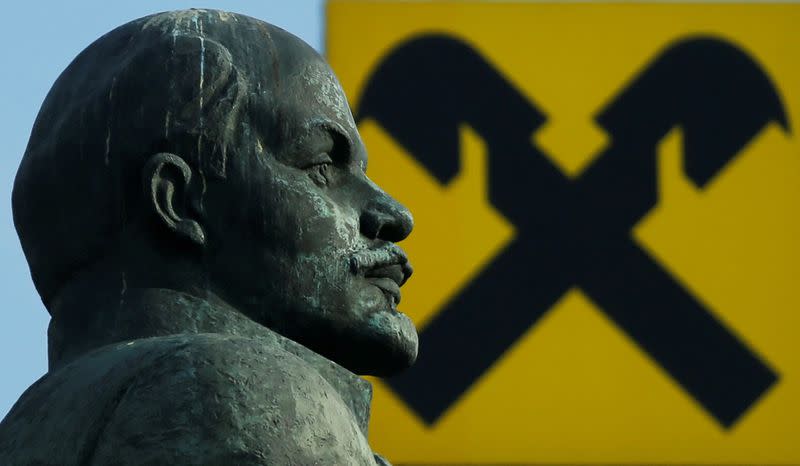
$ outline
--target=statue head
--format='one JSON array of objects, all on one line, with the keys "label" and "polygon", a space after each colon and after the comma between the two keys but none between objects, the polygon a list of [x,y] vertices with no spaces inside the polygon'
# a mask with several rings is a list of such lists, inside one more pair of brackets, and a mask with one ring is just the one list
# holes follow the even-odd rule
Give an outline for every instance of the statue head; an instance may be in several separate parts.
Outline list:
[{"label": "statue head", "polygon": [[412,272],[404,254],[396,244],[412,231],[411,213],[366,177],[367,155],[340,85],[326,62],[310,47],[284,30],[249,17],[210,10],[189,10],[152,15],[126,24],[99,38],[78,56],[59,77],[42,105],[15,182],[13,196],[14,219],[36,288],[54,319],[90,321],[110,309],[66,309],[63,297],[80,286],[118,295],[121,301],[133,290],[147,288],[172,289],[225,303],[225,309],[242,314],[358,373],[391,374],[414,363],[418,337],[411,321],[396,309],[400,287]]}]

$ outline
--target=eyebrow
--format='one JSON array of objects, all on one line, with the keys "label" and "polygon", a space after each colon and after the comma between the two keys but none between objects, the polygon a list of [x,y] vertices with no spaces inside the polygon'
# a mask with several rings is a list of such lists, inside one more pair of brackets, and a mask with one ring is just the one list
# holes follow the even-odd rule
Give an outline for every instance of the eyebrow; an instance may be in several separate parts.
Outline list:
[{"label": "eyebrow", "polygon": [[340,125],[330,120],[326,119],[321,122],[318,128],[328,133],[333,138],[334,145],[344,142],[345,145],[348,152],[351,152],[353,148],[353,143],[350,137],[343,129]]},{"label": "eyebrow", "polygon": [[368,160],[366,156],[358,157],[363,151],[356,151],[356,146],[351,138],[341,126],[331,120],[325,119],[316,127],[324,131],[333,139],[333,147],[337,152],[342,151],[347,154],[347,158],[356,159],[362,171],[366,172]]}]

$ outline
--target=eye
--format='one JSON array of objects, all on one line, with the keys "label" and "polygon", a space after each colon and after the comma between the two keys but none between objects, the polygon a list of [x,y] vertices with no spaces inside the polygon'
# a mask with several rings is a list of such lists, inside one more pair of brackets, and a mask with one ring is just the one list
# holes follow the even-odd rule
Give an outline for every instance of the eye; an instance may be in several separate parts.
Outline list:
[{"label": "eye", "polygon": [[333,161],[329,154],[325,153],[321,153],[316,157],[314,162],[306,167],[305,169],[314,183],[320,186],[327,186],[331,181],[333,173]]}]

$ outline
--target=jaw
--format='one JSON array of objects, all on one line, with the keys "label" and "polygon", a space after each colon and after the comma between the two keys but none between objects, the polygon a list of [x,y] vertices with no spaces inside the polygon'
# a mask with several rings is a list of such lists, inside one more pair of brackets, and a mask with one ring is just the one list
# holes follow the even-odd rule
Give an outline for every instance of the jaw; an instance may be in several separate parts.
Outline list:
[{"label": "jaw", "polygon": [[367,291],[360,293],[360,299],[352,306],[349,321],[343,328],[346,335],[342,335],[339,341],[343,343],[331,349],[331,359],[355,373],[362,375],[369,375],[385,377],[396,374],[410,367],[416,361],[418,349],[418,336],[415,326],[408,316],[397,310],[392,303],[392,299],[377,287],[368,284]]},{"label": "jaw", "polygon": [[346,358],[344,366],[357,374],[385,377],[394,375],[410,367],[416,361],[418,350],[418,335],[416,329],[411,321],[406,315],[395,310],[378,312],[371,315],[369,319],[367,328],[359,342],[363,349],[354,351],[350,358]]},{"label": "jaw", "polygon": [[384,309],[368,312],[361,318],[356,318],[351,314],[345,319],[323,319],[319,314],[292,319],[291,325],[268,325],[273,330],[357,374],[379,376],[384,377],[396,374],[410,367],[416,360],[418,348],[418,336],[414,325],[406,315],[394,310]]}]

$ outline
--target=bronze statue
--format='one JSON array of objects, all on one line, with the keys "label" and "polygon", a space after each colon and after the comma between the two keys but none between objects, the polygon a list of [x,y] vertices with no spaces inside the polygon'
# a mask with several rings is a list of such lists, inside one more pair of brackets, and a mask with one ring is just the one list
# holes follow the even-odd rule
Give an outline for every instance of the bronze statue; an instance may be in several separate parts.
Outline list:
[{"label": "bronze statue", "polygon": [[330,68],[314,50],[284,30],[246,16],[210,10],[188,10],[153,15],[130,22],[104,35],[80,54],[59,77],[43,103],[16,178],[13,195],[14,220],[36,287],[52,317],[49,329],[49,372],[24,393],[0,426],[0,465],[313,465],[389,464],[370,450],[366,435],[372,387],[357,374],[392,375],[414,363],[418,336],[411,321],[397,310],[399,289],[412,272],[404,253],[396,244],[412,231],[412,215],[365,176],[367,156],[342,90]]}]

